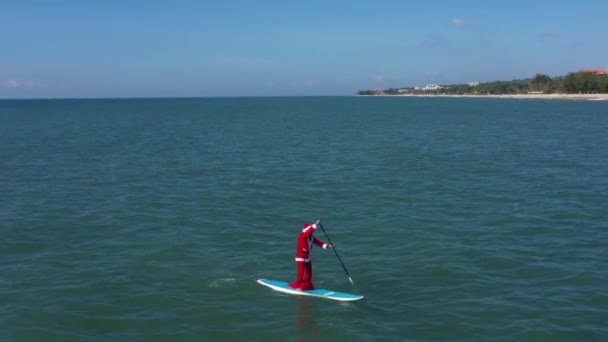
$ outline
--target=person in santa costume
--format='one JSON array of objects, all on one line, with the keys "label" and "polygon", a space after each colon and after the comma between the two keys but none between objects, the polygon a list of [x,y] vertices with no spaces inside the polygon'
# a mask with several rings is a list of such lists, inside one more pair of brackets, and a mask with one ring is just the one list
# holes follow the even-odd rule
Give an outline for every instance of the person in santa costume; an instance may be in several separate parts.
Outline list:
[{"label": "person in santa costume", "polygon": [[297,268],[296,280],[288,285],[290,287],[299,290],[311,290],[315,288],[312,282],[312,265],[310,255],[311,250],[314,244],[324,249],[331,248],[334,246],[333,245],[325,243],[313,236],[314,232],[321,222],[318,219],[315,224],[304,223],[302,231],[298,234],[295,259]]}]

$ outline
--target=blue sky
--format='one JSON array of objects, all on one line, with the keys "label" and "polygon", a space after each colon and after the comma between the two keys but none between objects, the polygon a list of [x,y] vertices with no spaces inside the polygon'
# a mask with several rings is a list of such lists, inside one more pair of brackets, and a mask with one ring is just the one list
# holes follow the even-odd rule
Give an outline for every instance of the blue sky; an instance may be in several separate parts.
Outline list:
[{"label": "blue sky", "polygon": [[360,89],[477,81],[506,80],[529,77],[539,72],[554,76],[584,68],[608,68],[608,1],[518,1],[456,1],[452,0],[418,1],[329,1],[238,1],[163,1],[5,0],[0,3],[0,98],[17,98],[203,96],[351,95]]}]

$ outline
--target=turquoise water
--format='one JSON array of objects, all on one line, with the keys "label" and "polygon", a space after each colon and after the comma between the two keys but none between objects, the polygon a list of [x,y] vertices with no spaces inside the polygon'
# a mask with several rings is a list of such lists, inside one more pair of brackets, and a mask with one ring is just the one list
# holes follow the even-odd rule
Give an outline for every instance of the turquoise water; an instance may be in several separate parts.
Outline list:
[{"label": "turquoise water", "polygon": [[[271,341],[535,340],[608,341],[608,103],[597,101],[419,98],[311,97],[299,98],[81,100],[0,101],[0,275],[0,340],[248,340]],[[313,250],[316,286],[365,295],[363,302],[345,303],[280,294],[255,283],[258,278],[290,281],[295,277],[294,253],[296,236],[303,222],[320,218],[355,282],[353,288],[332,251]]]}]

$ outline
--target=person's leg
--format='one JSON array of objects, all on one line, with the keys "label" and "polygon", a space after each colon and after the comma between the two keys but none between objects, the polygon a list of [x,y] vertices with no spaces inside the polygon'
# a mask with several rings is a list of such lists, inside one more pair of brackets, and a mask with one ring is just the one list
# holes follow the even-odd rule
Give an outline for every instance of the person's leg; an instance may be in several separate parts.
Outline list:
[{"label": "person's leg", "polygon": [[301,288],[304,290],[310,290],[314,289],[314,286],[312,282],[312,264],[313,263],[309,262],[304,264],[304,266],[302,282]]},{"label": "person's leg", "polygon": [[302,262],[296,262],[297,272],[295,281],[289,284],[289,287],[296,289],[301,287],[302,285],[303,280],[305,271],[304,268],[304,263]]}]

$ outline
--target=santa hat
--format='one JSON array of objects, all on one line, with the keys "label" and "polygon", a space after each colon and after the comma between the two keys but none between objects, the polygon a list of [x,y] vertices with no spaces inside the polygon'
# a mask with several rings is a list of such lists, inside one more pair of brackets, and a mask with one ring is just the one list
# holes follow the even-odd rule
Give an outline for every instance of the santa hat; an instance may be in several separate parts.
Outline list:
[{"label": "santa hat", "polygon": [[316,224],[306,223],[305,224],[304,222],[302,231],[306,231],[311,228],[314,230],[317,228]]}]

